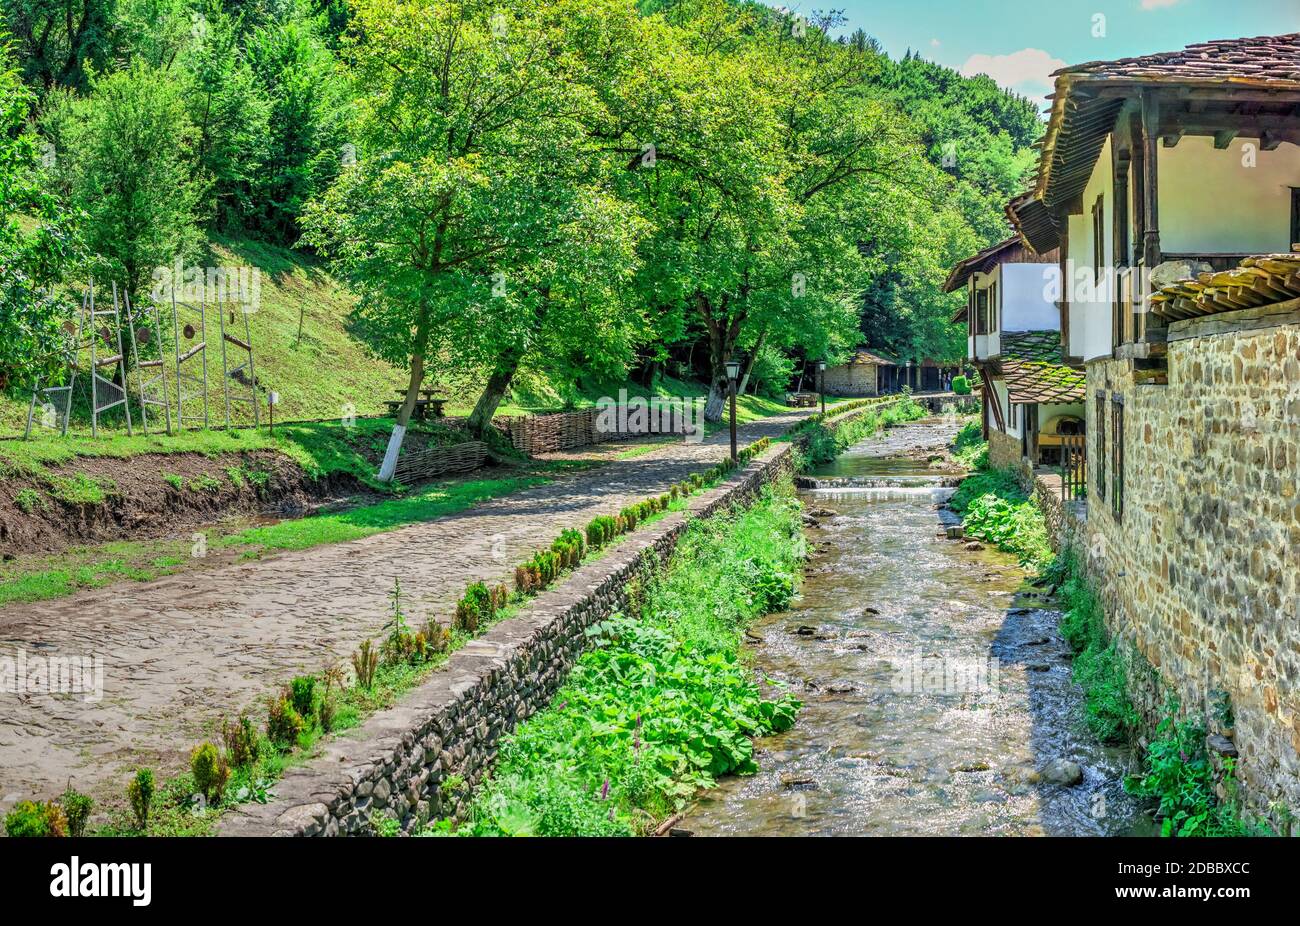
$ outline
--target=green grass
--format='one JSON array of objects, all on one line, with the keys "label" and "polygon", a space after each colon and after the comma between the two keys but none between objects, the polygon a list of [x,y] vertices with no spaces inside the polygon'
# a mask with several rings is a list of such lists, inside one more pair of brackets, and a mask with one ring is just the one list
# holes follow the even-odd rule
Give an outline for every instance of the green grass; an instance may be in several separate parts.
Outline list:
[{"label": "green grass", "polygon": [[[803,548],[798,506],[788,484],[767,490],[751,509],[691,523],[665,572],[648,582],[639,618],[617,615],[591,630],[592,643],[550,705],[504,739],[491,780],[474,796],[470,822],[457,832],[468,835],[612,836],[645,833],[723,775],[755,772],[752,738],[790,727],[800,704],[788,694],[764,701],[740,653],[742,629],[757,615],[786,607],[796,589]],[[431,826],[431,833],[452,832],[448,822]]]},{"label": "green grass", "polygon": [[989,466],[987,442],[983,440],[981,423],[977,420],[965,422],[954,441],[952,456],[957,463],[969,470],[985,470]]},{"label": "green grass", "polygon": [[50,493],[54,498],[72,505],[96,505],[102,503],[108,495],[115,491],[115,484],[110,480],[102,477],[96,478],[83,473],[76,473],[70,476],[61,476],[53,475],[48,478]]},{"label": "green grass", "polygon": [[294,550],[358,539],[412,524],[430,521],[458,512],[487,500],[547,482],[544,477],[528,475],[508,478],[436,483],[419,487],[409,495],[337,513],[325,514],[244,530],[221,540],[222,545],[254,546],[264,550]]},{"label": "green grass", "polygon": [[[907,396],[900,399],[864,402],[866,409],[832,428],[822,421],[820,415],[803,423],[790,432],[803,442],[804,461],[806,465],[815,465],[831,461],[846,449],[883,429],[925,417],[928,413],[924,406]],[[827,417],[833,417],[837,410],[828,406]]]},{"label": "green grass", "polygon": [[963,517],[963,526],[967,536],[995,544],[1000,550],[1015,554],[1023,566],[1042,569],[1053,559],[1046,523],[1041,510],[1023,489],[1014,471],[1007,469],[987,469],[974,473],[964,479],[948,503],[950,508]]}]

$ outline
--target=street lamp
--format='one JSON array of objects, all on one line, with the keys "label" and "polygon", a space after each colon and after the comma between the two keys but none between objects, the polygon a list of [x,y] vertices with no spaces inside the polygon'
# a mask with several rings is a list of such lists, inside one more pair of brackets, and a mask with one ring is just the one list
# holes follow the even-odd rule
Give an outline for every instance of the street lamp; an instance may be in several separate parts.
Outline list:
[{"label": "street lamp", "polygon": [[825,402],[824,379],[824,375],[826,368],[826,360],[818,360],[817,367],[819,375],[819,390],[822,416],[825,416],[826,408]]},{"label": "street lamp", "polygon": [[737,382],[739,375],[740,365],[738,361],[730,360],[725,364],[729,386],[730,414],[730,438],[731,460],[734,466],[738,461],[737,444],[736,397]]}]

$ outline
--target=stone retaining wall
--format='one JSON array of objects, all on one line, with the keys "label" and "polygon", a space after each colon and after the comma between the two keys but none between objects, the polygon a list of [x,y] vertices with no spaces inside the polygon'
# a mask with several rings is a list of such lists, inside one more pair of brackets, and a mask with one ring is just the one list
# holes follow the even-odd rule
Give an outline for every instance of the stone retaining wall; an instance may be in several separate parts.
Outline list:
[{"label": "stone retaining wall", "polygon": [[631,534],[602,557],[581,566],[559,586],[538,596],[517,616],[499,624],[453,653],[446,664],[389,710],[373,715],[362,726],[325,742],[321,754],[308,765],[287,770],[271,803],[244,805],[230,812],[219,826],[219,836],[303,835],[359,835],[373,833],[372,814],[398,818],[405,832],[413,832],[430,819],[463,816],[474,787],[489,770],[502,737],[549,702],[585,646],[584,630],[625,607],[634,576],[660,567],[675,546],[691,517],[708,517],[731,505],[749,501],[761,486],[792,469],[792,445],[782,443],[769,449],[720,485],[691,500],[689,506]]},{"label": "stone retaining wall", "polygon": [[[1282,822],[1281,805],[1300,811],[1300,471],[1300,326],[1289,324],[1261,330],[1218,331],[1210,336],[1179,339],[1182,322],[1170,327],[1167,385],[1139,383],[1130,360],[1089,363],[1087,400],[1089,492],[1086,547],[1089,571],[1103,598],[1110,630],[1140,656],[1129,679],[1136,705],[1154,720],[1167,691],[1178,693],[1184,711],[1202,718],[1210,731],[1231,735],[1240,754],[1239,775],[1250,805]],[[1123,510],[1112,509],[1117,486],[1113,409],[1123,402]],[[1215,705],[1226,697],[1235,717],[1235,728],[1228,727]],[[1106,458],[1098,458],[1099,421],[1105,421]]]}]

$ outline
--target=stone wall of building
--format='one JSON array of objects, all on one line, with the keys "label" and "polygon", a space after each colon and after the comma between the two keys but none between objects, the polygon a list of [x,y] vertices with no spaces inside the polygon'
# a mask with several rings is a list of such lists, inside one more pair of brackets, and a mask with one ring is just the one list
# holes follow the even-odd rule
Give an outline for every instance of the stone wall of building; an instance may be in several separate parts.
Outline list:
[{"label": "stone wall of building", "polygon": [[300,835],[304,836],[372,834],[372,814],[396,818],[408,834],[431,819],[463,816],[474,787],[489,770],[502,737],[550,701],[585,646],[584,630],[625,607],[636,577],[659,567],[672,551],[690,519],[710,516],[732,505],[750,500],[763,485],[792,469],[792,444],[774,445],[716,487],[693,499],[687,507],[627,536],[607,554],[576,569],[564,582],[538,596],[517,616],[499,624],[454,652],[444,666],[391,709],[373,715],[357,728],[325,742],[319,756],[306,765],[289,769],[276,787],[276,798],[268,804],[247,804],[229,813],[218,829],[222,836]]},{"label": "stone wall of building", "polygon": [[1021,440],[998,430],[994,427],[990,427],[988,444],[990,464],[996,468],[1006,468],[1013,467],[1017,469],[1024,469]]},{"label": "stone wall of building", "polygon": [[863,363],[848,363],[826,368],[824,375],[824,387],[827,394],[839,396],[873,396],[878,394],[878,368],[875,364]]},{"label": "stone wall of building", "polygon": [[[1140,654],[1150,668],[1136,662],[1131,681],[1138,706],[1154,721],[1168,690],[1178,693],[1184,711],[1203,717],[1210,732],[1230,733],[1240,754],[1238,772],[1250,805],[1277,818],[1278,803],[1300,810],[1300,470],[1300,326],[1292,324],[1252,330],[1224,331],[1222,320],[1202,336],[1180,341],[1196,321],[1171,326],[1167,386],[1135,380],[1132,361],[1099,361],[1088,366],[1089,497],[1085,543],[1090,571],[1104,599],[1111,629]],[[1123,507],[1115,513],[1114,399],[1123,401]],[[1227,730],[1216,704],[1227,696],[1236,727]],[[1098,459],[1099,421],[1105,419],[1106,460]],[[1104,472],[1104,496],[1097,484]]]}]

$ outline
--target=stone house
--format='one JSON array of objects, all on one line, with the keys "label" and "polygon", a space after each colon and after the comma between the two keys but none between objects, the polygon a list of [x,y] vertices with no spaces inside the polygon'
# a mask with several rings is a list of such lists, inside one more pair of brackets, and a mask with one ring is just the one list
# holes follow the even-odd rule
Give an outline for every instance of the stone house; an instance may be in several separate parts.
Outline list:
[{"label": "stone house", "polygon": [[1055,294],[1059,289],[1059,272],[1055,251],[1038,256],[1016,235],[977,253],[955,265],[944,284],[945,293],[966,288],[967,303],[953,315],[952,321],[967,323],[967,359],[980,371],[985,387],[982,391],[982,423],[992,462],[999,467],[1063,463],[1066,443],[1077,444],[1082,451],[1084,380],[1082,371],[1064,363]]},{"label": "stone house", "polygon": [[899,385],[898,368],[894,362],[876,352],[860,348],[846,363],[827,367],[823,374],[824,388],[827,394],[838,396],[873,396],[898,391]]},{"label": "stone house", "polygon": [[1058,251],[1062,285],[1059,302],[1065,357],[1085,366],[1088,433],[1087,519],[1076,542],[1103,594],[1111,631],[1153,669],[1129,672],[1139,706],[1153,718],[1165,693],[1177,693],[1184,713],[1204,719],[1215,749],[1240,753],[1238,775],[1250,804],[1279,823],[1300,806],[1300,259],[1300,45],[1300,34],[1208,42],[1171,52],[1059,70],[1034,190],[1010,203],[1008,213],[1026,243],[1039,255]]}]

